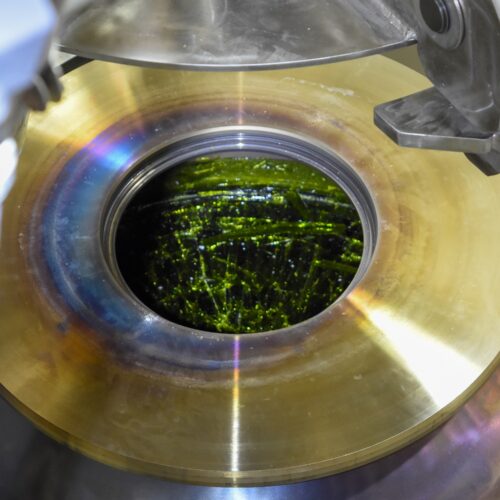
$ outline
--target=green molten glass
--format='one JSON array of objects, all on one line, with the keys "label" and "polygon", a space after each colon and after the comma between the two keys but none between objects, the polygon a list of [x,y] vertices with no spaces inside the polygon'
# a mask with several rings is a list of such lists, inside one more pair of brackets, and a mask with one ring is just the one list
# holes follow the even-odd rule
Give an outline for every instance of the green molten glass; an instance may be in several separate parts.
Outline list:
[{"label": "green molten glass", "polygon": [[250,333],[279,329],[298,323],[319,313],[337,299],[351,282],[358,268],[363,250],[361,221],[355,208],[345,193],[335,182],[312,167],[291,160],[200,158],[160,173],[141,190],[124,211],[117,233],[116,246],[118,263],[125,280],[140,300],[163,317],[183,325],[206,331],[233,333]]}]

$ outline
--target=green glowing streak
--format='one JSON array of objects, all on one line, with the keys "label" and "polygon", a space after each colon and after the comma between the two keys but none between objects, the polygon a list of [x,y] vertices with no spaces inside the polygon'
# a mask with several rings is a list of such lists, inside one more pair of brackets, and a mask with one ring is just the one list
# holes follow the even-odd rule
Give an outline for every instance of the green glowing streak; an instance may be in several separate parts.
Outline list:
[{"label": "green glowing streak", "polygon": [[134,198],[123,216],[117,236],[117,257],[125,278],[137,296],[159,314],[175,322],[202,330],[232,333],[249,333],[283,328],[314,316],[336,300],[351,282],[358,268],[363,250],[361,222],[355,208],[340,187],[316,170],[298,162],[283,160],[201,158],[169,170],[155,178]]}]

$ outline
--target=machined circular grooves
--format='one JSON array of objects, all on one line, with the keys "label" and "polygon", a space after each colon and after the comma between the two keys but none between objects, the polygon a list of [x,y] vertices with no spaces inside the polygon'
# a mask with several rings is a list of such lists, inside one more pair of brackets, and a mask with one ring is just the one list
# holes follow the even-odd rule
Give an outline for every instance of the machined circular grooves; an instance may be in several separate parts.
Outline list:
[{"label": "machined circular grooves", "polygon": [[[241,366],[271,362],[274,356],[282,357],[282,347],[295,345],[305,339],[315,329],[312,325],[354,288],[368,268],[376,243],[377,218],[371,197],[357,174],[327,147],[316,141],[277,130],[255,127],[225,127],[177,137],[151,151],[147,151],[131,165],[119,174],[104,174],[90,166],[80,173],[88,182],[74,182],[71,172],[54,193],[44,216],[43,251],[50,278],[70,309],[93,325],[98,336],[111,347],[118,359],[124,358],[125,362],[160,370],[183,369],[206,369],[215,365],[230,368],[233,364],[233,335],[197,330],[173,322],[158,315],[136,298],[125,282],[117,266],[114,248],[114,237],[121,212],[136,191],[161,170],[203,154],[250,152],[288,157],[308,164],[334,179],[346,192],[358,210],[363,225],[364,243],[362,261],[351,284],[337,301],[319,314],[300,323],[272,332],[261,332],[253,334],[244,341],[261,348],[270,341],[275,345],[275,352],[267,347],[258,358],[249,355],[239,360]],[[101,209],[85,210],[84,206],[93,205],[91,199],[106,200]],[[100,235],[99,245],[82,243],[95,233]],[[199,350],[202,346],[206,354],[194,357],[190,353],[193,348]],[[146,340],[150,350],[154,349],[153,357],[143,351]],[[78,266],[67,264],[71,261],[78,261]]]},{"label": "machined circular grooves", "polygon": [[[427,85],[423,78],[380,57],[357,62],[282,72],[224,74],[172,72],[92,62],[65,77],[66,97],[43,116],[31,116],[15,185],[3,207],[2,242],[0,249],[1,383],[10,400],[47,432],[89,455],[111,465],[191,483],[248,486],[285,483],[326,476],[372,461],[407,445],[444,422],[482,383],[498,361],[498,298],[500,283],[494,269],[483,267],[498,257],[500,242],[495,215],[499,210],[498,185],[473,170],[464,157],[397,148],[372,126],[372,105],[416,92]],[[368,269],[348,294],[320,314],[288,329],[252,335],[221,335],[193,330],[162,319],[133,298],[112,273],[104,252],[105,218],[133,172],[139,173],[149,158],[160,161],[167,147],[199,135],[257,131],[300,138],[309,147],[334,152],[353,168],[373,198],[378,222],[377,243]],[[449,182],[451,159],[454,183]]]}]

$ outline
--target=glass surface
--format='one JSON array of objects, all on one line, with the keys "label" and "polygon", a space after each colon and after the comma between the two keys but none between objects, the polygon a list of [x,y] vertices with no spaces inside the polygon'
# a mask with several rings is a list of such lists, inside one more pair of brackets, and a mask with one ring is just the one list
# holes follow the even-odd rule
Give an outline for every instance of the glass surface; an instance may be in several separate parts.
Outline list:
[{"label": "glass surface", "polygon": [[200,158],[162,172],[141,189],[126,208],[117,232],[116,251],[119,266],[125,280],[139,299],[160,315],[180,324],[202,330],[229,333],[249,333],[280,329],[312,317],[334,302],[346,289],[357,271],[363,250],[361,221],[355,207],[341,188],[331,179],[310,166],[292,160]]}]

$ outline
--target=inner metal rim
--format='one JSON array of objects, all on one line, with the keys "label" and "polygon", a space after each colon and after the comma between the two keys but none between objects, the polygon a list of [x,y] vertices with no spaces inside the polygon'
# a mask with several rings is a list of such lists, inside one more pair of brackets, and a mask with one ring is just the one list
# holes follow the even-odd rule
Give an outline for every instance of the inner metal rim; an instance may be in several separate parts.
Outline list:
[{"label": "inner metal rim", "polygon": [[[311,139],[280,130],[257,127],[228,127],[202,131],[181,138],[158,149],[134,166],[128,174],[114,190],[102,214],[101,227],[101,244],[106,262],[115,281],[133,301],[148,309],[155,315],[172,323],[177,323],[158,314],[138,298],[128,285],[118,265],[115,246],[116,234],[122,215],[133,198],[148,182],[168,169],[201,156],[243,157],[248,156],[295,160],[319,171],[339,185],[353,204],[361,221],[363,234],[363,251],[361,261],[354,277],[341,295],[324,309],[317,314],[304,320],[272,332],[282,332],[304,323],[321,314],[348,295],[363,277],[368,269],[376,246],[378,234],[378,224],[375,206],[367,188],[354,169],[325,145]],[[196,329],[190,329],[212,335],[227,335],[233,337],[235,333],[205,331]],[[269,331],[251,332],[252,337],[269,334]]]}]

